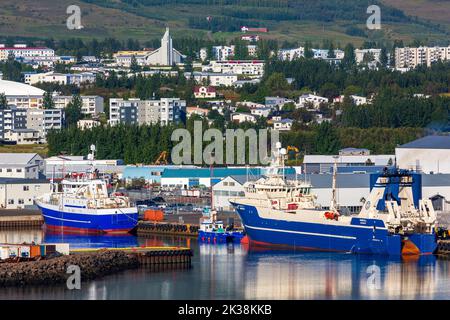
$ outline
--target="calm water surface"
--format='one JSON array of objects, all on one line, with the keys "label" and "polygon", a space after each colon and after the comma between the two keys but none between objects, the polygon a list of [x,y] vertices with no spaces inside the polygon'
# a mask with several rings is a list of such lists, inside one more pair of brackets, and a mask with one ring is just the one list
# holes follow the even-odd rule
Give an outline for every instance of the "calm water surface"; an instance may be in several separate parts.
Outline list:
[{"label": "calm water surface", "polygon": [[[142,268],[113,275],[93,281],[83,282],[81,290],[69,290],[63,285],[16,288],[0,288],[0,299],[196,299],[450,299],[450,261],[432,256],[406,260],[346,254],[307,252],[257,250],[238,245],[208,245],[198,244],[196,240],[179,237],[156,236],[149,238],[139,238],[132,236],[79,236],[46,234],[39,229],[35,230],[0,232],[0,242],[68,242],[75,248],[94,247],[125,247],[141,245],[157,246],[164,245],[190,246],[194,252],[192,268],[174,270],[169,268],[154,270]],[[367,269],[380,270],[379,277],[370,275]]]}]

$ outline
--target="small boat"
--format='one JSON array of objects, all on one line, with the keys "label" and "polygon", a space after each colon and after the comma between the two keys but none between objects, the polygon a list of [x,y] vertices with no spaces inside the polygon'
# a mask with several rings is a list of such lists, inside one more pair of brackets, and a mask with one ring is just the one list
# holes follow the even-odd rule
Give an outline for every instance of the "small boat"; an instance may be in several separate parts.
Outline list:
[{"label": "small boat", "polygon": [[[107,185],[106,181],[99,178],[97,172],[92,165],[92,170],[85,174],[77,174],[68,179],[64,179],[60,184],[54,184],[52,178],[52,192],[44,195],[35,201],[41,211],[47,229],[68,232],[79,232],[93,234],[105,233],[114,234],[120,234],[127,233],[136,227],[138,220],[138,211],[136,206],[132,205],[128,197],[116,194],[108,194]],[[92,153],[90,155],[90,160],[94,159],[95,146],[91,146]]]},{"label": "small boat", "polygon": [[217,214],[215,210],[207,210],[203,212],[208,214],[211,213],[211,218],[203,217],[200,221],[200,227],[198,233],[198,238],[199,242],[217,244],[234,242],[232,243],[240,243],[244,235],[242,232],[234,230],[228,231],[224,228],[223,221],[217,221]]}]

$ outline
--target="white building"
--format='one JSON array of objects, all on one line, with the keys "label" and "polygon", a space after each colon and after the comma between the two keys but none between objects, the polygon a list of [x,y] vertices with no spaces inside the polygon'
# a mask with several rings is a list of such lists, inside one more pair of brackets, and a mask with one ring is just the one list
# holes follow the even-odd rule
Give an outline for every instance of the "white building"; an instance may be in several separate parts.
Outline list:
[{"label": "white building", "polygon": [[[366,167],[370,170],[370,167],[379,166],[389,166],[395,164],[395,155],[339,155],[336,159],[338,168],[343,167],[355,167],[358,172],[358,167]],[[330,155],[305,155],[303,163],[304,163],[304,172],[309,174],[310,173],[331,173],[335,160],[334,156]]]},{"label": "white building", "polygon": [[299,97],[299,101],[297,107],[298,108],[302,108],[306,106],[308,104],[312,104],[312,105],[315,109],[319,108],[320,104],[324,103],[328,103],[328,98],[323,97],[312,94],[304,94]]},{"label": "white building", "polygon": [[22,209],[34,206],[34,200],[38,197],[51,192],[51,185],[49,181],[44,179],[20,179],[0,178],[0,208],[5,209]]},{"label": "white building", "polygon": [[395,65],[396,69],[402,69],[404,68],[411,69],[415,68],[419,65],[424,65],[430,67],[432,63],[439,61],[446,61],[450,60],[450,46],[446,47],[426,47],[410,48],[412,47],[396,48],[395,51]]},{"label": "white building", "polygon": [[214,46],[212,47],[212,51],[213,59],[219,61],[223,61],[227,60],[235,54],[235,46],[233,45],[229,45],[231,46]]},{"label": "white building", "polygon": [[399,168],[416,170],[428,174],[437,174],[450,173],[450,136],[427,136],[417,140],[407,143],[396,148],[396,158]]},{"label": "white building", "polygon": [[196,86],[194,89],[194,94],[195,98],[199,99],[203,99],[207,98],[212,99],[216,98],[216,90],[214,87],[208,86]]},{"label": "white building", "polygon": [[261,108],[252,108],[251,110],[251,114],[255,116],[263,117],[267,118],[270,114],[272,110],[271,108],[267,107],[263,107]]},{"label": "white building", "polygon": [[199,57],[201,61],[206,61],[208,57],[208,52],[206,48],[201,48],[199,52]]},{"label": "white building", "polygon": [[188,72],[184,74],[187,79],[192,78],[199,84],[206,82],[211,86],[218,87],[229,87],[234,85],[238,80],[238,74],[211,73],[213,72],[196,72],[190,73]]},{"label": "white building", "polygon": [[[352,95],[350,97],[355,105],[359,106],[360,105],[369,104],[371,103],[370,99],[367,98],[362,96]],[[334,100],[333,98],[333,103],[342,103],[344,100],[345,96],[343,95],[342,95],[338,97],[337,96]]]},{"label": "white building", "polygon": [[148,54],[146,58],[146,65],[152,65],[171,66],[176,64],[181,63],[185,56],[183,55],[175,49],[173,47],[172,39],[170,35],[169,28],[166,28],[166,32],[161,40],[161,47],[158,49]]},{"label": "white building", "polygon": [[[83,115],[95,116],[104,111],[104,101],[103,97],[99,96],[80,96],[82,103],[81,111]],[[66,108],[73,98],[73,96],[61,96],[57,95],[52,97],[55,105],[55,108],[62,109]]]},{"label": "white building", "polygon": [[34,179],[38,179],[40,170],[42,170],[43,162],[43,158],[35,153],[2,153],[0,157],[0,178],[13,178]]},{"label": "white building", "polygon": [[273,121],[273,128],[274,130],[285,131],[290,131],[292,127],[293,121],[292,119],[280,119],[282,120],[277,120]]},{"label": "white building", "polygon": [[8,103],[8,104],[17,106],[19,108],[38,108],[42,107],[43,100],[43,96],[45,91],[31,86],[23,83],[4,80],[0,80],[0,93],[5,93]]},{"label": "white building", "polygon": [[299,58],[304,57],[304,53],[305,53],[304,47],[298,47],[300,48],[288,49],[280,49],[278,52],[278,58],[283,61],[292,61]]},{"label": "white building", "polygon": [[46,47],[29,47],[24,44],[17,44],[12,47],[8,47],[3,44],[0,44],[0,61],[7,60],[9,55],[12,54],[16,58],[44,57],[53,57],[55,54],[54,50]]},{"label": "white building", "polygon": [[258,78],[263,76],[264,72],[264,67],[265,63],[261,60],[228,60],[226,61],[211,61],[208,66],[203,66],[202,69],[203,72],[210,72],[228,74],[235,74],[249,77],[250,78]]},{"label": "white building", "polygon": [[263,104],[258,103],[250,101],[238,101],[237,103],[236,101],[236,106],[242,106],[250,108],[250,109],[255,108],[263,108],[267,107]]},{"label": "white building", "polygon": [[96,120],[86,119],[82,119],[77,122],[77,127],[82,130],[91,129],[93,128],[101,125],[101,122]]},{"label": "white building", "polygon": [[244,196],[244,189],[243,185],[246,181],[245,177],[239,176],[229,176],[214,185],[212,189],[213,191],[213,206],[216,210],[223,211],[229,211],[234,210],[229,201],[231,197],[232,198]]},{"label": "white building", "polygon": [[37,144],[41,142],[41,136],[39,132],[39,131],[31,129],[11,129],[4,132],[4,138],[6,141],[10,141],[15,142],[19,145],[26,144]]},{"label": "white building", "polygon": [[380,63],[380,58],[382,49],[356,49],[354,50],[355,56],[355,60],[357,64],[361,64],[363,62],[366,55],[371,55],[373,58],[372,62],[373,61]]},{"label": "white building", "polygon": [[50,83],[54,83],[64,85],[68,84],[68,78],[66,74],[57,73],[53,72],[48,72],[46,73],[25,73],[24,76],[24,81],[26,84],[33,85],[41,82],[42,83],[46,82]]},{"label": "white building", "polygon": [[231,116],[231,121],[239,123],[247,122],[256,123],[256,118],[254,115],[245,113],[233,113]]}]

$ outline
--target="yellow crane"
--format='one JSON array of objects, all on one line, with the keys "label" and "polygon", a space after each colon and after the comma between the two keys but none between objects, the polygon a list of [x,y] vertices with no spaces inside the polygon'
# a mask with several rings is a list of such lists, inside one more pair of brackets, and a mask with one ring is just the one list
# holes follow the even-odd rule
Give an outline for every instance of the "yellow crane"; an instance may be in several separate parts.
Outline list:
[{"label": "yellow crane", "polygon": [[169,164],[168,159],[168,152],[166,151],[162,151],[158,157],[153,164],[156,165],[167,165]]}]

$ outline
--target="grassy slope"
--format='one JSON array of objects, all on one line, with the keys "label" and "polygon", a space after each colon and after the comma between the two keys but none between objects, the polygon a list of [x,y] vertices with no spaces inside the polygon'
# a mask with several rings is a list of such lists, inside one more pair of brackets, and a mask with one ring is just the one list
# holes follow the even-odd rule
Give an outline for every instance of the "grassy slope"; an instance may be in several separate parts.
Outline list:
[{"label": "grassy slope", "polygon": [[[3,0],[0,9],[0,35],[31,37],[53,37],[57,39],[72,37],[90,38],[95,37],[102,38],[112,36],[123,39],[133,37],[142,40],[154,39],[160,37],[166,24],[171,27],[175,36],[206,36],[206,31],[187,28],[187,22],[190,16],[220,15],[220,8],[216,6],[196,6],[176,5],[156,6],[139,9],[139,16],[122,10],[103,7],[75,0],[20,0]],[[263,37],[285,40],[296,41],[312,40],[320,44],[323,39],[332,39],[337,42],[343,43],[352,42],[358,45],[367,39],[347,35],[344,33],[346,22],[330,23],[319,23],[300,21],[266,21],[265,24],[270,28],[271,32]],[[410,41],[417,37],[424,39],[449,39],[444,35],[416,24],[391,24],[383,26],[382,31],[370,35],[372,39],[402,39],[406,41]],[[409,14],[420,16],[419,11],[423,11],[423,18],[435,18],[441,23],[447,11],[441,9],[441,1],[450,10],[449,1],[417,0],[382,0],[387,4],[403,9]],[[67,17],[66,8],[72,4],[78,4],[82,11],[82,23],[86,28],[82,30],[68,30],[65,25]],[[214,33],[213,37],[219,39],[228,39],[236,37],[239,33]],[[431,10],[425,3],[434,3]],[[406,3],[417,2],[417,6]]]},{"label": "grassy slope", "polygon": [[421,18],[430,20],[439,23],[445,24],[450,26],[450,1],[446,0],[382,0],[383,3],[390,6],[395,7],[403,11],[407,14],[413,16],[417,16]]},{"label": "grassy slope", "polygon": [[30,145],[0,145],[0,154],[3,153],[37,153],[41,155],[42,156],[46,156],[48,152],[48,148],[46,144],[36,145],[38,144],[32,144]]}]

